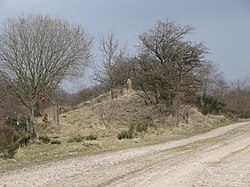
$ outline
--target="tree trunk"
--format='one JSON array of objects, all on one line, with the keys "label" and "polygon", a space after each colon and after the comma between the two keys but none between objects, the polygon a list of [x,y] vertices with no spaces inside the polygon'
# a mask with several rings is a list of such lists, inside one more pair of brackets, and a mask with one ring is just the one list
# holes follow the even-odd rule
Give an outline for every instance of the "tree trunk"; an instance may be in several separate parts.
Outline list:
[{"label": "tree trunk", "polygon": [[110,90],[111,94],[111,98],[113,101],[114,97],[114,90],[112,89]]},{"label": "tree trunk", "polygon": [[[59,113],[60,112],[59,109],[59,101],[58,100],[60,99],[57,99],[56,106],[56,121],[58,129],[59,129],[60,124],[60,120]],[[57,95],[57,97],[58,97],[58,96]]]},{"label": "tree trunk", "polygon": [[56,115],[55,102],[54,98],[52,98],[52,102],[53,116],[53,121],[56,122]]},{"label": "tree trunk", "polygon": [[56,119],[56,123],[58,132],[59,131],[60,123],[59,111],[60,113],[59,109],[60,111],[59,104],[59,96],[60,92],[58,88],[55,93],[56,95],[55,94],[56,108],[56,117],[55,115]]},{"label": "tree trunk", "polygon": [[35,106],[31,106],[30,109],[30,122],[31,120],[30,128],[29,129],[31,133],[35,133],[35,115],[34,117]]}]

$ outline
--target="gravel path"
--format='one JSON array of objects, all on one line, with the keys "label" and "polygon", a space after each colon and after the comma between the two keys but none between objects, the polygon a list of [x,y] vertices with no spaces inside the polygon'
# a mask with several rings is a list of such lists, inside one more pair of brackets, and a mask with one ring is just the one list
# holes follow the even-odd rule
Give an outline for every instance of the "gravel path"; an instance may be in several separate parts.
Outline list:
[{"label": "gravel path", "polygon": [[[34,167],[17,170],[4,174],[0,178],[0,186],[11,186],[15,187],[32,186],[124,186],[215,186],[220,186],[222,174],[227,176],[221,186],[250,186],[249,181],[249,169],[250,161],[249,157],[250,133],[250,127],[249,122],[243,122],[219,128],[211,131],[207,133],[180,140],[155,145],[129,149],[100,155],[69,159],[64,161],[55,162]],[[165,152],[172,148],[219,136],[242,126],[248,129],[229,140],[212,145],[196,150],[183,153],[179,152],[168,154]],[[238,152],[223,163],[218,162],[229,155]],[[215,182],[211,174],[215,175]],[[239,171],[240,177],[235,174]]]}]

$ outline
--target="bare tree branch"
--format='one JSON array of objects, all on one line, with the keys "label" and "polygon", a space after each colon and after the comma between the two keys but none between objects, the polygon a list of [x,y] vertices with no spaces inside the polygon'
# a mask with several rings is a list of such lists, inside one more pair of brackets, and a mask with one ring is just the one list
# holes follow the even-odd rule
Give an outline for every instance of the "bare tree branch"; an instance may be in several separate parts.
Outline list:
[{"label": "bare tree branch", "polygon": [[201,43],[197,44],[185,40],[186,35],[191,33],[194,29],[190,26],[182,26],[168,20],[164,21],[159,21],[156,26],[139,35],[140,46],[139,44],[140,53],[135,61],[137,64],[137,78],[142,86],[144,92],[151,92],[145,95],[154,95],[156,103],[160,102],[164,102],[168,108],[172,108],[176,99],[187,92],[192,89],[197,89],[201,82],[200,77],[198,73],[200,68],[204,66],[207,62],[205,58],[208,51],[206,47]]},{"label": "bare tree branch", "polygon": [[45,93],[46,89],[57,88],[63,79],[82,75],[86,66],[90,63],[91,58],[90,49],[92,45],[92,40],[87,31],[78,25],[70,25],[67,21],[60,19],[53,19],[48,16],[30,16],[28,17],[20,17],[16,19],[9,19],[5,21],[1,30],[0,37],[0,73],[4,80],[21,99],[22,103],[29,109],[32,120],[34,119],[34,107],[39,98],[40,95]]},{"label": "bare tree branch", "polygon": [[119,43],[115,38],[113,30],[111,33],[106,36],[102,35],[100,37],[100,46],[99,48],[102,56],[101,63],[95,69],[94,80],[101,84],[103,87],[110,91],[111,91],[111,94],[112,100],[114,96],[113,91],[116,87],[121,85],[125,83],[127,79],[125,76],[125,69],[122,71],[122,68],[125,64],[126,47],[120,48]]}]

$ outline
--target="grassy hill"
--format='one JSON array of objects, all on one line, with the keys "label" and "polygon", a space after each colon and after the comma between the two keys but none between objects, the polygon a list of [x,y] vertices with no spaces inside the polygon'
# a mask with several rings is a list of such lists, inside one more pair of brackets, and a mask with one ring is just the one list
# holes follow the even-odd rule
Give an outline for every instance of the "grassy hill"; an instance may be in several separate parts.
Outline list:
[{"label": "grassy hill", "polygon": [[[0,160],[0,172],[4,172],[18,168],[22,168],[53,161],[61,160],[73,157],[81,156],[129,148],[154,144],[191,136],[197,133],[204,132],[217,127],[230,123],[224,116],[202,115],[197,109],[190,106],[183,106],[180,108],[179,115],[188,113],[189,118],[180,120],[178,125],[176,125],[176,116],[168,116],[160,111],[159,107],[146,104],[136,91],[116,90],[117,97],[111,101],[109,92],[94,99],[80,104],[72,109],[68,108],[63,108],[64,112],[60,113],[60,126],[58,127],[51,122],[47,124],[43,123],[41,118],[37,118],[38,126],[38,136],[46,137],[50,139],[50,143],[44,143],[40,140],[25,147],[20,148],[15,156],[15,160]],[[133,139],[118,140],[117,136],[123,132],[128,132],[133,130]],[[51,121],[52,114],[48,108],[49,120]],[[60,142],[60,144],[52,144],[51,142]]]},{"label": "grassy hill", "polygon": [[[118,133],[127,129],[132,125],[136,125],[140,124],[149,126],[149,132],[143,136],[148,136],[154,134],[160,134],[169,133],[169,131],[183,131],[194,132],[202,129],[211,127],[225,122],[226,118],[223,116],[209,115],[205,116],[200,113],[197,109],[187,105],[183,105],[179,112],[180,120],[177,126],[176,123],[177,121],[176,116],[168,116],[163,112],[160,111],[160,106],[147,105],[135,90],[116,90],[117,97],[111,101],[110,93],[103,94],[96,98],[80,104],[75,108],[61,114],[60,115],[60,120],[59,135],[65,138],[74,136],[79,134],[85,136],[92,134],[100,138],[116,138]],[[188,119],[181,118],[184,115],[188,115]]]}]

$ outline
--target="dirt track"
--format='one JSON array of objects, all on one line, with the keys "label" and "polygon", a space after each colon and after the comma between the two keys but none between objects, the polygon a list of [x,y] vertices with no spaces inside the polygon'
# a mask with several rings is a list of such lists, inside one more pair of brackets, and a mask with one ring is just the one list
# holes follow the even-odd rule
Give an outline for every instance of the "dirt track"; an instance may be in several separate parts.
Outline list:
[{"label": "dirt track", "polygon": [[[134,186],[138,187],[153,186],[222,186],[240,186],[238,187],[250,186],[250,122],[245,122],[222,127],[204,134],[195,136],[189,138],[156,145],[124,150],[122,151],[80,158],[76,158],[67,160],[14,171],[0,176],[0,186],[76,186],[97,186],[101,187],[106,186]],[[219,141],[206,141],[208,142],[194,147],[193,143],[199,141],[217,137],[225,134],[235,129],[240,129],[229,136],[225,135],[226,138],[219,139]]]}]

